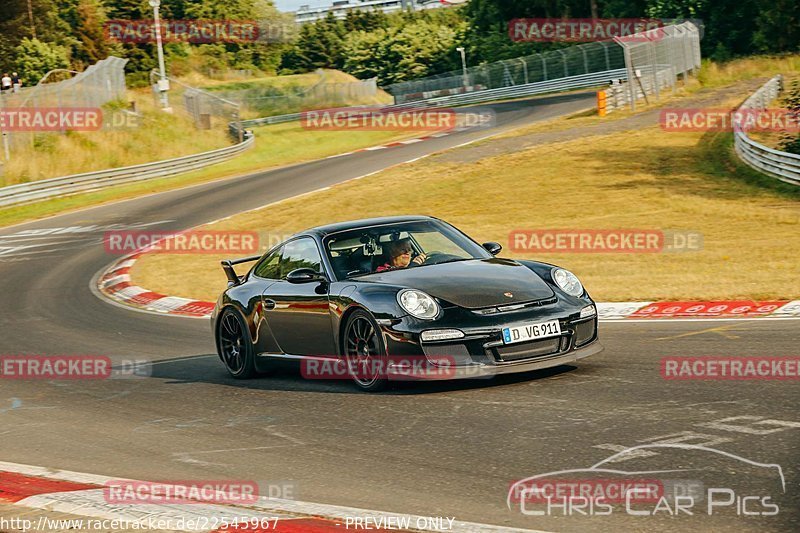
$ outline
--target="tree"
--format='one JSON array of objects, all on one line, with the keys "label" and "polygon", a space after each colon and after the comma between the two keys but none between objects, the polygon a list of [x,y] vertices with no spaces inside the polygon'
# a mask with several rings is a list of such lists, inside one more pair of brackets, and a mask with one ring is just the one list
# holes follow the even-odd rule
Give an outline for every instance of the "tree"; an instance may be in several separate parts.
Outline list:
[{"label": "tree", "polygon": [[347,33],[342,22],[329,13],[327,17],[312,24],[306,24],[301,27],[299,36],[293,48],[285,53],[282,59],[281,68],[294,72],[302,72],[320,68],[341,68],[344,63],[344,37]]},{"label": "tree", "polygon": [[753,41],[756,49],[762,52],[795,52],[800,51],[800,3],[796,0],[776,0],[762,6],[756,22],[756,30]]},{"label": "tree", "polygon": [[423,77],[450,69],[456,56],[457,37],[463,28],[453,28],[423,20],[397,28],[381,29],[371,32],[360,31],[350,34],[345,41],[345,57],[344,70],[360,78],[376,77],[382,85]]},{"label": "tree", "polygon": [[73,28],[75,39],[72,46],[71,55],[74,66],[82,68],[108,56],[110,48],[105,36],[104,25],[107,19],[105,8],[99,0],[60,0],[60,18]]},{"label": "tree", "polygon": [[67,47],[46,43],[36,39],[30,39],[26,37],[20,43],[15,52],[19,72],[27,85],[34,85],[48,72],[55,69],[66,69],[70,66]]}]

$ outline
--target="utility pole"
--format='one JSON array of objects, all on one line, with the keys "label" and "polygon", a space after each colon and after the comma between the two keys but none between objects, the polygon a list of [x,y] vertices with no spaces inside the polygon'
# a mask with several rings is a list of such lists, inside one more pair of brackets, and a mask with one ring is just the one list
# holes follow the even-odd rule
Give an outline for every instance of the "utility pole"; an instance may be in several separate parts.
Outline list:
[{"label": "utility pole", "polygon": [[149,0],[149,5],[154,9],[154,27],[156,39],[160,78],[158,82],[158,88],[162,110],[169,110],[169,105],[167,92],[169,89],[169,81],[166,75],[164,56],[161,35],[160,21],[159,14],[160,0]]}]

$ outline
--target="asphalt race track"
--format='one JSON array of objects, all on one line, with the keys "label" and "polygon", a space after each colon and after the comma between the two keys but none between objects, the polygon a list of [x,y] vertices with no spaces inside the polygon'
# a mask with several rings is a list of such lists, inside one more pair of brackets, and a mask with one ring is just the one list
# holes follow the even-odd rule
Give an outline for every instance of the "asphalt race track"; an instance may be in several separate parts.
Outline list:
[{"label": "asphalt race track", "polygon": [[[180,230],[375,171],[488,135],[478,129],[385,150],[368,151],[153,195],[0,230],[0,355],[108,355],[115,361],[144,358],[154,362],[151,378],[89,381],[0,381],[0,460],[135,479],[253,479],[266,484],[292,483],[299,500],[552,531],[615,530],[676,530],[800,531],[800,420],[797,381],[667,381],[660,374],[660,358],[667,356],[796,356],[797,320],[677,321],[601,323],[601,338],[606,350],[576,365],[487,381],[396,386],[384,394],[362,394],[347,382],[303,380],[290,366],[260,379],[243,382],[230,379],[216,356],[207,320],[150,315],[110,304],[89,291],[93,277],[114,259],[103,250],[103,231],[143,225],[160,230]],[[735,488],[736,501],[707,513],[705,502],[688,515],[631,516],[622,504],[605,517],[555,511],[549,516],[531,516],[505,501],[511,483],[529,476],[563,470],[585,469],[632,446],[693,444],[728,453],[664,446],[621,455],[609,465],[620,471],[671,471],[658,477],[711,487]],[[492,105],[502,129],[589,107],[593,92]],[[764,498],[779,505],[780,512],[768,517]],[[63,227],[59,232],[19,232]],[[753,464],[781,465],[779,470]]]}]

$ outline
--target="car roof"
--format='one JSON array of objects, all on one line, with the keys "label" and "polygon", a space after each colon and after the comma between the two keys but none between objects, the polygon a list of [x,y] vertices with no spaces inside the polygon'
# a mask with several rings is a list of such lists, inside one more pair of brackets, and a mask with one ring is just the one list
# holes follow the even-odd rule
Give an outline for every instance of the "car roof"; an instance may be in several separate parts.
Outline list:
[{"label": "car roof", "polygon": [[381,217],[355,220],[336,223],[315,227],[299,233],[297,235],[318,235],[320,238],[330,234],[365,227],[397,223],[433,220],[439,220],[433,217],[421,215],[405,216]]}]

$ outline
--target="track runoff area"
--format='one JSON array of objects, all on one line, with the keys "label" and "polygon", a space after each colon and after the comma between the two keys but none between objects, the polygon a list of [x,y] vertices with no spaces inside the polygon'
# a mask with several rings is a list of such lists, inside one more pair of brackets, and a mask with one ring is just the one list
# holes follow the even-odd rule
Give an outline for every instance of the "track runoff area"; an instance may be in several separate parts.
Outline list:
[{"label": "track runoff area", "polygon": [[[104,231],[141,225],[175,232],[325,186],[483,137],[487,132],[464,131],[380,150],[366,150],[327,160],[141,198],[12,228],[1,233],[14,260],[1,263],[6,302],[4,351],[9,354],[77,354],[78,359],[6,359],[0,409],[3,461],[0,465],[0,531],[123,531],[139,529],[186,531],[326,531],[339,530],[478,531],[582,531],[592,527],[669,531],[685,528],[790,531],[798,521],[796,438],[800,425],[793,408],[797,391],[796,318],[800,302],[785,300],[750,302],[617,302],[597,304],[604,352],[571,366],[496,380],[405,386],[378,396],[359,394],[346,382],[305,380],[290,372],[241,383],[228,378],[216,357],[206,321],[167,316],[186,303],[139,288],[140,310],[160,300],[147,314],[108,304],[108,296],[137,293],[130,277],[133,255],[110,264],[101,244]],[[527,122],[544,108],[517,103],[495,107],[498,126]],[[189,302],[187,317],[207,315],[203,302]],[[552,106],[578,106],[586,103],[557,96]],[[38,294],[60,305],[42,307]],[[78,372],[88,379],[60,379]]]}]

